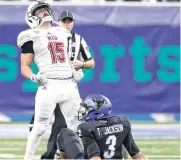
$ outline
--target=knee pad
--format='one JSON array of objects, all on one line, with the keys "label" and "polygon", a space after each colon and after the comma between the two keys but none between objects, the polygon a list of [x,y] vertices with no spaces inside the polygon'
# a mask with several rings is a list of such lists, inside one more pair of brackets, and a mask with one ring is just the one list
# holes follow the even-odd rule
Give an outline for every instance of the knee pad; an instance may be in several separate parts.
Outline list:
[{"label": "knee pad", "polygon": [[38,124],[34,124],[33,130],[35,130],[33,131],[37,133],[35,134],[39,134],[37,135],[42,136],[45,132],[47,128],[47,125],[46,124],[36,123]]},{"label": "knee pad", "polygon": [[79,137],[70,129],[66,128],[62,128],[58,136],[57,140],[58,148],[60,149],[62,148],[64,152],[65,152],[68,159],[83,159],[84,157],[84,151],[82,146],[79,140]]}]

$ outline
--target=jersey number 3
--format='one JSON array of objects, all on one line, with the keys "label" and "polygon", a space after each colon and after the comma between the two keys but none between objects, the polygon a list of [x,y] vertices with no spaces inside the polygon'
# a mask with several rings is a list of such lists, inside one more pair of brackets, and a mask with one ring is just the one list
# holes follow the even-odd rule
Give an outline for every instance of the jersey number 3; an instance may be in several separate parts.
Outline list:
[{"label": "jersey number 3", "polygon": [[48,44],[48,48],[50,52],[52,60],[52,63],[57,63],[57,60],[62,63],[65,62],[65,57],[64,48],[63,50],[64,44],[61,42],[49,42]]},{"label": "jersey number 3", "polygon": [[105,159],[107,159],[105,158],[109,159],[113,157],[115,153],[115,149],[116,141],[117,139],[115,135],[112,135],[108,137],[106,141],[106,145],[108,145],[108,151],[105,151],[103,155]]}]

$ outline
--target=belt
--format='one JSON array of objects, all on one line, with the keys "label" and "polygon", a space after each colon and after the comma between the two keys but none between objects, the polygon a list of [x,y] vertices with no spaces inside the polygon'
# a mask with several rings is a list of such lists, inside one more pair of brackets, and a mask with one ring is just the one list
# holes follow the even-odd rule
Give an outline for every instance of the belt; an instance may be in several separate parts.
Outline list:
[{"label": "belt", "polygon": [[61,78],[49,78],[47,79],[58,80],[68,80],[73,78],[72,75],[71,77]]}]

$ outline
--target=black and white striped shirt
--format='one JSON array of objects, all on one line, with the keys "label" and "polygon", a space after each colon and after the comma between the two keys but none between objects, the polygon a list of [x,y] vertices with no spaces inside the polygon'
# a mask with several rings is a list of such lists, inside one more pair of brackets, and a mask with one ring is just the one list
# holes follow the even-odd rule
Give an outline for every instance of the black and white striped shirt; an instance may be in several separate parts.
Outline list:
[{"label": "black and white striped shirt", "polygon": [[71,42],[72,40],[71,49],[72,47],[70,54],[71,54],[70,56],[70,60],[72,61],[78,59],[76,60],[85,61],[92,59],[92,57],[90,53],[89,48],[86,42],[83,37],[82,37],[74,32],[72,32],[72,38]]}]

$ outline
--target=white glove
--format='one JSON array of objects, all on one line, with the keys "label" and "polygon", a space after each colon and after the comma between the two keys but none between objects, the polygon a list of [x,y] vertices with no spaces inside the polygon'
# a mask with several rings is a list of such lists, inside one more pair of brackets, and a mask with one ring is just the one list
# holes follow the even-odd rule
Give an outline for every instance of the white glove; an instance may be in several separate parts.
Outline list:
[{"label": "white glove", "polygon": [[31,80],[34,82],[39,83],[39,85],[44,86],[46,85],[48,80],[47,79],[42,73],[38,72],[35,76],[35,74],[32,74]]},{"label": "white glove", "polygon": [[84,76],[84,74],[82,70],[82,69],[75,70],[73,67],[73,79],[76,80],[74,81],[78,83]]}]

